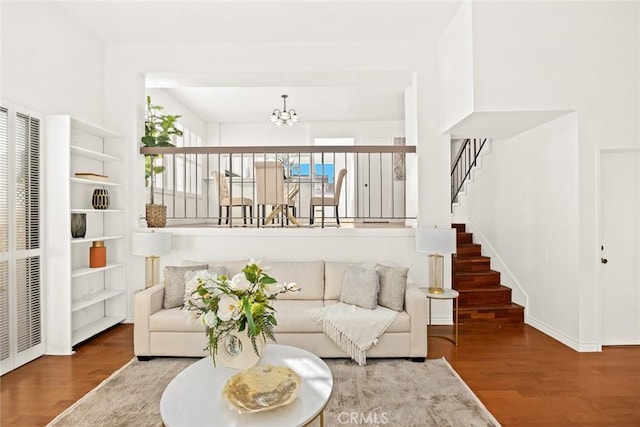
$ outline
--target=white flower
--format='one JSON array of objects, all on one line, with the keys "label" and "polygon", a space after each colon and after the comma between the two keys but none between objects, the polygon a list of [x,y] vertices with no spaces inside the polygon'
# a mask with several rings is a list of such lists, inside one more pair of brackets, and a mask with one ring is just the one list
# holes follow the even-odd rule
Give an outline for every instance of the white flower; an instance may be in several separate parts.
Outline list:
[{"label": "white flower", "polygon": [[212,312],[214,311],[210,311],[201,316],[203,324],[208,327],[212,328],[215,327],[217,319],[216,313]]},{"label": "white flower", "polygon": [[297,292],[301,290],[301,289],[297,283],[293,282],[292,282],[288,284],[286,283],[284,284],[284,288],[285,292]]},{"label": "white flower", "polygon": [[277,283],[273,283],[271,284],[267,284],[263,287],[265,295],[268,297],[278,294],[284,291],[284,285],[282,284]]},{"label": "white flower", "polygon": [[240,317],[242,306],[241,302],[236,295],[230,294],[232,295],[222,295],[219,300],[217,314],[218,318],[223,321],[236,320]]},{"label": "white flower", "polygon": [[242,291],[242,292],[246,291],[251,287],[251,283],[247,280],[244,274],[245,273],[239,273],[232,277],[230,284],[230,287],[235,290]]},{"label": "white flower", "polygon": [[251,258],[249,262],[249,265],[255,264],[261,268],[261,270],[265,271],[269,271],[271,268],[271,266],[267,265],[262,266],[263,260],[256,260],[253,258]]},{"label": "white flower", "polygon": [[205,287],[211,286],[216,279],[217,281],[217,273],[212,273],[207,270],[197,270],[199,271],[185,273],[185,278],[187,279],[185,283],[185,292],[189,295],[197,288],[201,280],[205,283]]}]

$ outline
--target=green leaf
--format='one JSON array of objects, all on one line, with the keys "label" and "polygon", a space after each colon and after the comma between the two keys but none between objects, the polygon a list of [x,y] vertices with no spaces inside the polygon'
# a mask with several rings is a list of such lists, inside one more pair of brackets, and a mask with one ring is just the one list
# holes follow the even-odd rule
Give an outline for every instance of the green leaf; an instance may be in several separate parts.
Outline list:
[{"label": "green leaf", "polygon": [[248,323],[249,331],[250,336],[254,336],[255,337],[259,332],[254,321],[253,317],[251,313],[251,309],[250,305],[247,300],[246,297],[243,297],[243,306],[244,304],[246,318]]},{"label": "green leaf", "polygon": [[263,284],[270,284],[277,283],[277,280],[269,276],[265,275],[259,281]]}]

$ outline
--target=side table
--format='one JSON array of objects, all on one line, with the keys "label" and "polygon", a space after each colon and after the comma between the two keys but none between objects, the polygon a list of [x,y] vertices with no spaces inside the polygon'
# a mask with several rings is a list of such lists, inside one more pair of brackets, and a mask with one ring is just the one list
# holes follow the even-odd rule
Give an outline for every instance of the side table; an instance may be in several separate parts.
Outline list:
[{"label": "side table", "polygon": [[426,295],[428,299],[429,303],[429,317],[428,322],[427,333],[428,337],[431,336],[430,329],[431,331],[432,317],[432,305],[431,303],[433,299],[442,300],[447,300],[451,299],[455,301],[455,319],[454,323],[455,329],[455,338],[456,339],[452,340],[448,337],[440,336],[433,336],[447,339],[453,342],[457,347],[458,343],[458,317],[459,313],[458,306],[458,302],[459,292],[455,290],[451,289],[445,289],[443,294],[434,294],[430,293],[425,288]]}]

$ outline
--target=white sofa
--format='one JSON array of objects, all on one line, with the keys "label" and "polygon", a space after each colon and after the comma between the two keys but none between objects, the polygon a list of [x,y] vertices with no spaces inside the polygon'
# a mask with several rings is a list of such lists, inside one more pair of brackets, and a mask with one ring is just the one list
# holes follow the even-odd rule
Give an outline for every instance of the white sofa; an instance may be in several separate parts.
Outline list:
[{"label": "white sofa", "polygon": [[[270,262],[271,269],[267,273],[281,282],[297,282],[302,289],[299,293],[281,294],[275,304],[277,324],[274,331],[277,343],[303,348],[321,357],[330,358],[348,357],[322,330],[321,326],[313,320],[310,310],[337,303],[342,287],[344,271],[352,263],[325,261],[307,262]],[[179,308],[163,309],[164,283],[135,293],[134,351],[139,360],[147,360],[153,356],[173,356],[202,357],[207,355],[204,327],[199,321],[188,326],[184,310]],[[367,358],[407,357],[417,361],[425,360],[427,350],[426,327],[427,303],[424,293],[409,282],[405,294],[404,309],[380,338],[378,344],[371,347],[367,352]],[[209,267],[225,266],[229,277],[241,271],[247,262],[208,262]]]}]

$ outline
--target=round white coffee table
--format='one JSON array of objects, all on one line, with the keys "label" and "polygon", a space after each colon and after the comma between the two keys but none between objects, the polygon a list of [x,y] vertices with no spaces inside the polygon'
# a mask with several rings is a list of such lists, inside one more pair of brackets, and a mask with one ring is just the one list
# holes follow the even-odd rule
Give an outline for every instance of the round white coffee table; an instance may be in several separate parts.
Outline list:
[{"label": "round white coffee table", "polygon": [[229,378],[240,371],[223,367],[219,364],[215,368],[210,357],[206,357],[183,370],[168,385],[163,393],[160,403],[160,415],[166,427],[191,426],[304,426],[319,416],[321,425],[324,423],[323,412],[327,404],[333,388],[333,379],[329,367],[317,356],[305,350],[285,345],[268,344],[259,365],[269,364],[289,367],[301,376],[302,381],[297,398],[289,405],[271,410],[250,414],[242,414],[231,407],[230,403],[223,399],[221,395],[223,387]]}]

